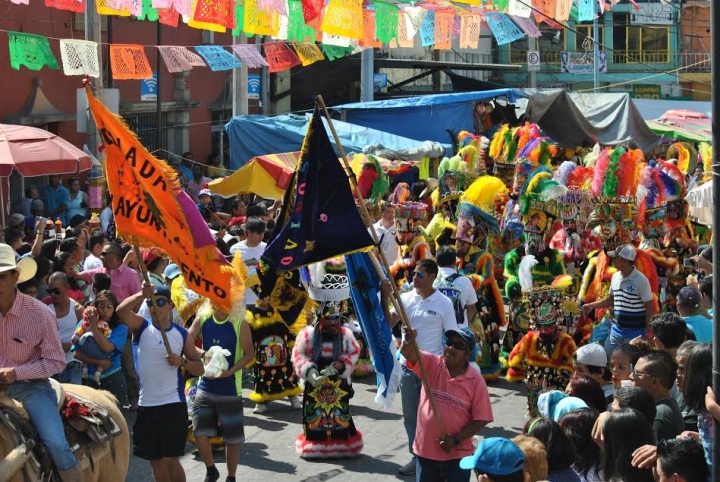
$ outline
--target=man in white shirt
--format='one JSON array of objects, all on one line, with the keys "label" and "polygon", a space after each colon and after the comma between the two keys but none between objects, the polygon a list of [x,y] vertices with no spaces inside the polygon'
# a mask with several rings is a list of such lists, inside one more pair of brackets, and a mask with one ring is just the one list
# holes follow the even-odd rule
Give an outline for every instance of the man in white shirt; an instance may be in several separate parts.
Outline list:
[{"label": "man in white shirt", "polygon": [[396,238],[397,233],[395,223],[394,211],[390,202],[383,202],[381,205],[381,218],[373,226],[376,232],[380,246],[389,266],[393,265],[397,259],[398,253]]},{"label": "man in white shirt", "polygon": [[[186,482],[185,473],[179,459],[184,453],[187,436],[187,406],[184,393],[184,383],[180,368],[184,366],[192,375],[203,375],[204,367],[199,352],[186,330],[172,321],[172,303],[169,289],[164,286],[155,286],[145,283],[142,291],[127,298],[118,306],[117,313],[123,322],[133,333],[133,343],[138,349],[137,363],[140,386],[139,410],[133,430],[134,455],[149,461],[156,481]],[[143,299],[151,298],[154,294],[154,308],[159,325],[138,315],[134,311]],[[165,333],[172,353],[168,354],[164,345],[161,329]]]},{"label": "man in white shirt", "polygon": [[476,292],[469,278],[459,274],[455,268],[457,257],[457,251],[451,246],[441,246],[436,253],[436,260],[439,267],[438,277],[435,282],[435,287],[453,301],[454,306],[457,301],[463,312],[463,320],[458,320],[458,312],[456,309],[456,319],[459,325],[465,326],[474,318],[476,311],[476,304],[478,300]]},{"label": "man in white shirt", "polygon": [[[443,334],[449,330],[457,330],[457,324],[453,304],[449,299],[432,286],[437,277],[439,268],[433,259],[423,259],[417,262],[413,281],[414,291],[403,293],[400,297],[411,326],[417,333],[416,340],[420,350],[436,355],[443,354]],[[418,409],[422,384],[421,379],[406,366],[405,359],[402,357],[403,375],[400,388],[404,423],[409,442],[409,449],[414,458],[398,471],[402,475],[414,475],[416,470],[416,459],[412,449],[416,430]],[[401,317],[389,308],[389,298],[392,288],[386,279],[381,286],[381,301],[386,319],[391,328],[397,324]]]},{"label": "man in white shirt", "polygon": [[[266,243],[263,240],[266,229],[266,224],[264,219],[259,217],[249,217],[245,223],[246,239],[235,244],[230,249],[230,254],[234,256],[236,252],[240,251],[243,261],[248,268],[248,270],[252,270],[257,264],[266,247]],[[258,299],[253,290],[248,288],[245,292],[245,300],[246,306],[253,306]]]}]

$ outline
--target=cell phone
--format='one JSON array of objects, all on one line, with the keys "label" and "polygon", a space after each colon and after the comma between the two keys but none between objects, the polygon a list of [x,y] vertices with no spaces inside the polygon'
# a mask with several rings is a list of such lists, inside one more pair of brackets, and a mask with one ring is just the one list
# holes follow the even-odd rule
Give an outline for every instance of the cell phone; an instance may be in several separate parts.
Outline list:
[{"label": "cell phone", "polygon": [[695,262],[693,259],[689,258],[685,258],[683,261],[683,266],[687,268],[694,268],[695,266]]}]

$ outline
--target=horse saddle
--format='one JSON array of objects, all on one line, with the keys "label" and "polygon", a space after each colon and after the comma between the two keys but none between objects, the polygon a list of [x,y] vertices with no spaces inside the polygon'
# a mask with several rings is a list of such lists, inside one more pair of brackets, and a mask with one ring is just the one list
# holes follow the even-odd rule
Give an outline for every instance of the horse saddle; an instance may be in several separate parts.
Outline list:
[{"label": "horse saddle", "polygon": [[[113,460],[115,460],[115,449],[113,439],[121,433],[120,428],[104,407],[65,391],[59,382],[50,378],[50,383],[57,397],[58,407],[64,426],[66,437],[71,448],[78,455],[78,459],[87,458],[90,466],[94,469],[93,452],[92,448],[100,447],[104,442],[109,442],[110,450]],[[55,471],[54,465],[46,449],[40,440],[36,428],[31,424],[21,403],[17,402],[12,406],[0,406],[0,423],[8,428],[14,439],[16,446],[24,445],[33,451],[28,461],[38,470],[48,475]]]}]

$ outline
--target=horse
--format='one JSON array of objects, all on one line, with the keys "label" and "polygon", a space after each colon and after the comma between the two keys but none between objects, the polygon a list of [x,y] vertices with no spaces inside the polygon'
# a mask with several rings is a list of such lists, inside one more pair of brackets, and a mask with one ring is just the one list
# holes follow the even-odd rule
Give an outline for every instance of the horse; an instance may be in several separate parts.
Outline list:
[{"label": "horse", "polygon": [[[106,410],[108,414],[121,430],[112,440],[86,446],[83,455],[77,454],[86,482],[124,482],[128,470],[130,454],[130,440],[128,426],[117,404],[116,398],[109,392],[80,385],[62,384],[62,388],[65,392],[98,405]],[[31,448],[24,443],[16,447],[15,439],[4,424],[0,422],[0,482],[22,482],[26,480],[40,480],[39,468],[31,461]],[[28,421],[28,416],[21,404],[7,395],[4,386],[0,386],[0,407],[12,407],[21,418]],[[114,443],[114,458],[111,448],[111,442]]]}]

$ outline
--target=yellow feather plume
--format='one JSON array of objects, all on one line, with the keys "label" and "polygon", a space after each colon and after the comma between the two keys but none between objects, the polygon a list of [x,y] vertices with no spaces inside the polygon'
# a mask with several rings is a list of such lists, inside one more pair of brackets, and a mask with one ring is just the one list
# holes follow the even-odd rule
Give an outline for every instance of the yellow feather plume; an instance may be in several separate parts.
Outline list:
[{"label": "yellow feather plume", "polygon": [[471,204],[489,213],[495,213],[495,200],[498,195],[508,194],[509,192],[503,181],[496,177],[492,176],[482,176],[473,182],[461,197],[461,201]]},{"label": "yellow feather plume", "polygon": [[712,148],[709,143],[704,142],[699,144],[699,153],[703,163],[703,167],[704,173],[706,178],[709,178],[712,171],[712,167],[713,157]]},{"label": "yellow feather plume", "polygon": [[500,157],[504,144],[505,136],[509,129],[509,125],[504,125],[494,134],[489,150],[489,154],[492,159],[497,159]]}]

